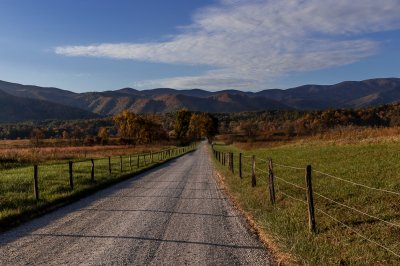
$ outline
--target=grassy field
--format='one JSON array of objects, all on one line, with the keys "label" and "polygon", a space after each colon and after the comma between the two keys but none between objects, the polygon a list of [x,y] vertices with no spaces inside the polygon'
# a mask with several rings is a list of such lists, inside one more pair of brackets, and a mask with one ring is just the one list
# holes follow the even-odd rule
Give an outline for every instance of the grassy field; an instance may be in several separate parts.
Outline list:
[{"label": "grassy field", "polygon": [[[235,175],[231,173],[217,162],[218,168],[225,177],[225,182],[232,195],[237,199],[243,209],[252,215],[260,228],[273,238],[279,249],[291,254],[298,263],[310,265],[399,265],[400,258],[377,243],[400,255],[400,194],[393,194],[348,183],[316,172],[320,171],[328,174],[375,188],[384,189],[400,193],[400,143],[396,141],[377,141],[379,142],[343,144],[339,145],[331,143],[316,142],[308,144],[292,144],[264,149],[241,150],[235,146],[215,145],[215,149],[221,151],[234,151]],[[321,195],[314,194],[316,213],[317,232],[313,234],[309,233],[305,190],[305,167],[308,163],[312,165],[313,191]],[[277,200],[274,206],[270,205],[267,189],[267,157],[273,158]],[[256,155],[257,187],[252,188],[250,179],[251,163],[250,155]],[[238,177],[238,152],[243,152],[243,180]],[[292,166],[300,169],[284,167],[277,164]],[[375,216],[388,222],[379,221],[371,216]],[[370,216],[362,214],[356,210],[366,213]],[[300,187],[294,186],[286,182],[292,183]],[[349,209],[344,204],[354,209]]]},{"label": "grassy field", "polygon": [[[109,172],[109,158],[94,158],[94,181],[91,180],[91,172],[92,164],[90,159],[73,159],[73,171],[74,189],[71,191],[69,180],[69,164],[67,160],[61,160],[49,162],[42,162],[38,164],[38,178],[39,200],[36,200],[33,191],[33,174],[34,176],[33,164],[27,163],[2,163],[0,169],[0,230],[18,223],[20,219],[26,219],[53,206],[83,195],[88,192],[93,191],[99,188],[118,181],[157,164],[167,159],[167,156],[161,157],[161,154],[154,152],[152,162],[149,154],[144,158],[142,153],[138,158],[138,153],[130,156],[128,155],[111,157],[111,175]],[[194,147],[185,147],[185,151],[181,148],[174,148],[175,152],[171,153],[171,158],[178,156],[183,153],[191,150]],[[121,167],[121,157],[122,159],[122,170]]]},{"label": "grassy field", "polygon": [[84,146],[68,146],[66,142],[62,140],[43,140],[43,145],[39,147],[32,146],[29,140],[0,140],[0,162],[10,162],[19,163],[44,162],[52,160],[57,160],[83,158],[99,158],[103,157],[121,155],[139,153],[143,153],[165,149],[173,146],[169,145],[154,144],[150,145],[106,145]]}]

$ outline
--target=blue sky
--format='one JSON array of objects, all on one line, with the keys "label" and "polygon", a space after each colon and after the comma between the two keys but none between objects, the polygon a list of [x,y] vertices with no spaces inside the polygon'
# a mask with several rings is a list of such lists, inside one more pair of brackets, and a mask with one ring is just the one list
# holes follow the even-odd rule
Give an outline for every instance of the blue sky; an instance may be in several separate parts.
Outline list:
[{"label": "blue sky", "polygon": [[130,87],[145,89],[158,87],[187,88],[200,88],[209,90],[236,89],[255,91],[274,88],[287,88],[305,84],[331,84],[346,80],[360,80],[378,77],[400,77],[400,2],[396,0],[304,0],[300,1],[260,0],[150,0],[143,1],[69,0],[0,0],[0,79],[18,83],[57,87],[75,91],[97,91]]}]

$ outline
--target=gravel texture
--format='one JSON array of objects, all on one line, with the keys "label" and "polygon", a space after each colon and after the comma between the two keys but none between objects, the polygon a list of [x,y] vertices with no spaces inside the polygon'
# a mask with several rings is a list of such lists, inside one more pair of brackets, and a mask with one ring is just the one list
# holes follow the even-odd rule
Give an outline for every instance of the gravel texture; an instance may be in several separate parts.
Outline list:
[{"label": "gravel texture", "polygon": [[249,230],[244,220],[232,206],[225,194],[218,186],[215,180],[212,164],[204,142],[197,151],[181,157],[133,178],[113,186],[7,232],[0,234],[0,265],[183,265],[270,265],[270,254]]}]

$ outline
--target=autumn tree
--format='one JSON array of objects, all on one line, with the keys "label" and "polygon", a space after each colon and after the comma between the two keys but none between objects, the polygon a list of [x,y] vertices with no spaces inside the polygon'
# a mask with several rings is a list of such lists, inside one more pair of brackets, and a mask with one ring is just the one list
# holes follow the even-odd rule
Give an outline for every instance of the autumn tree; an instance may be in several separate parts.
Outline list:
[{"label": "autumn tree", "polygon": [[116,128],[120,137],[127,139],[128,143],[138,144],[149,143],[159,139],[167,138],[167,135],[163,127],[151,118],[145,118],[135,114],[129,111],[124,111],[123,113],[116,115],[113,119],[115,123]]},{"label": "autumn tree", "polygon": [[212,115],[208,113],[204,113],[202,114],[201,115],[201,126],[200,128],[202,136],[204,136],[210,141],[212,141],[212,139],[218,132],[218,119]]},{"label": "autumn tree", "polygon": [[103,145],[107,143],[109,139],[109,135],[108,128],[104,127],[101,127],[99,130],[98,134],[97,135],[101,144]]},{"label": "autumn tree", "polygon": [[123,111],[123,112],[114,116],[113,118],[119,137],[127,139],[129,143],[130,142],[135,144],[135,141],[133,141],[137,138],[138,132],[138,128],[134,127],[136,126],[135,120],[137,119],[137,115],[135,113],[128,111]]},{"label": "autumn tree", "polygon": [[203,123],[201,115],[193,113],[191,116],[188,128],[188,136],[192,139],[200,139],[202,136],[202,132],[204,131],[203,126],[204,128]]},{"label": "autumn tree", "polygon": [[193,139],[199,139],[203,137],[207,138],[210,142],[217,133],[218,131],[218,120],[210,114],[209,113],[205,113],[197,114],[193,113],[190,120],[188,132],[189,137]]},{"label": "autumn tree", "polygon": [[176,114],[175,127],[174,131],[177,139],[182,140],[186,137],[189,129],[189,126],[192,114],[191,112],[185,109],[180,109],[182,110],[178,110]]}]

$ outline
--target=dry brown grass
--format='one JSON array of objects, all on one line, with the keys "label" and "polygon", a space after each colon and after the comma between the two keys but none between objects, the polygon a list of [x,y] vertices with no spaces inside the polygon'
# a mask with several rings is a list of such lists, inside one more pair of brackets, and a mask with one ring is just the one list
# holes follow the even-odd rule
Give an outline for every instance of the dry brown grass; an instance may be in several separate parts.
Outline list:
[{"label": "dry brown grass", "polygon": [[400,142],[400,127],[381,128],[359,127],[344,127],[328,130],[328,131],[310,136],[293,137],[292,139],[284,140],[267,141],[259,142],[238,142],[234,145],[241,149],[248,150],[263,148],[269,148],[293,144],[313,143],[318,144],[320,143],[340,145],[360,143],[371,143],[394,142]]},{"label": "dry brown grass", "polygon": [[94,158],[132,154],[142,153],[157,150],[161,150],[170,146],[158,145],[148,145],[126,146],[117,145],[101,146],[91,146],[69,147],[30,147],[24,140],[20,140],[16,141],[0,141],[0,160],[5,161],[31,162],[79,158]]}]

